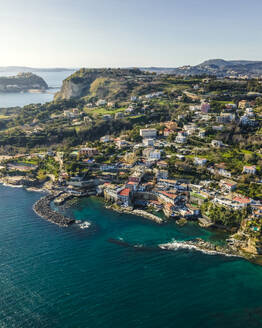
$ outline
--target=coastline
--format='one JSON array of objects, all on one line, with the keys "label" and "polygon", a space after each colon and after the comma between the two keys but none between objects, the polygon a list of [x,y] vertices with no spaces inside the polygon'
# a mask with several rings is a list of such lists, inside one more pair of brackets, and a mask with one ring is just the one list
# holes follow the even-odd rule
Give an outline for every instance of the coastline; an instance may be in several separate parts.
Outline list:
[{"label": "coastline", "polygon": [[43,188],[32,187],[21,184],[9,183],[7,181],[5,178],[6,177],[0,177],[0,184],[1,184],[6,187],[17,188],[24,188],[25,190],[37,192],[42,192],[51,193],[51,191],[47,189]]},{"label": "coastline", "polygon": [[159,247],[160,248],[164,250],[170,250],[187,249],[191,250],[191,249],[202,252],[206,254],[213,255],[220,255],[233,257],[237,257],[241,258],[246,259],[244,256],[236,252],[236,253],[231,250],[227,247],[219,246],[212,243],[204,240],[200,238],[197,238],[193,240],[183,241],[179,241],[175,240],[171,242],[163,244],[160,244]]},{"label": "coastline", "polygon": [[[176,241],[160,245],[159,248],[168,250],[185,249],[191,249],[212,255],[219,255],[238,257],[249,261],[256,264],[262,265],[262,257],[257,255],[245,252],[235,244],[231,245],[219,246],[199,238],[195,238],[197,239],[180,242]],[[39,199],[33,206],[33,210],[37,215],[46,220],[61,227],[67,227],[78,222],[74,219],[66,217],[60,213],[51,209],[50,203],[60,197],[61,193],[56,194],[50,190],[32,187],[27,188],[23,186],[10,185],[0,182],[7,187],[18,187],[23,188],[28,191],[38,192],[47,194]],[[113,205],[106,205],[104,204],[105,208],[115,211],[119,213],[136,215],[152,221],[158,224],[163,224],[165,220],[152,214],[142,210],[123,208],[117,207]],[[64,199],[62,203],[66,202],[69,199]],[[205,229],[210,228],[201,226]],[[90,225],[83,227],[86,228]],[[212,228],[216,230],[213,226]]]}]

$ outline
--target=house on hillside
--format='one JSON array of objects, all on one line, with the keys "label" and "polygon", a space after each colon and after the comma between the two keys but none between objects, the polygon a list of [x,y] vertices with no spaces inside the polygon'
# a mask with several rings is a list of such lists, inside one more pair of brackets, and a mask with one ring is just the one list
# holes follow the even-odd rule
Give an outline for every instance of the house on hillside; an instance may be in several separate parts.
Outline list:
[{"label": "house on hillside", "polygon": [[182,144],[187,142],[187,138],[184,132],[182,131],[183,132],[178,132],[178,136],[177,134],[175,141],[177,142],[175,143],[179,143]]},{"label": "house on hillside", "polygon": [[219,148],[223,146],[223,142],[219,140],[212,140],[211,143],[212,147],[217,148]]},{"label": "house on hillside", "polygon": [[199,166],[203,166],[207,163],[207,159],[205,158],[201,158],[195,157],[194,160],[194,164]]},{"label": "house on hillside", "polygon": [[143,138],[155,138],[157,135],[157,130],[153,128],[152,129],[148,128],[149,129],[140,129],[140,136]]},{"label": "house on hillside", "polygon": [[220,181],[219,186],[223,189],[227,191],[231,191],[230,192],[235,190],[237,186],[237,183],[235,181],[227,179],[224,179]]},{"label": "house on hillside", "polygon": [[107,135],[100,138],[101,143],[102,142],[105,143],[110,141],[110,137],[111,136]]},{"label": "house on hillside", "polygon": [[242,172],[248,174],[252,174],[252,175],[256,174],[256,166],[245,166],[244,165],[243,170]]}]

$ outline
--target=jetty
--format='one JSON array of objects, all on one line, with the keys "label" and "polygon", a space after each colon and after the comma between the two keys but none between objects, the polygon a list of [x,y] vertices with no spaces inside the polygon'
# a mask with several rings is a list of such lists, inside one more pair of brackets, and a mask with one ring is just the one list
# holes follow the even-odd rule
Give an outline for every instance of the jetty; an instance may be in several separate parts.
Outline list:
[{"label": "jetty", "polygon": [[40,199],[34,204],[33,209],[37,215],[61,227],[67,227],[75,223],[75,219],[68,218],[61,214],[53,210],[52,210],[50,205],[52,200],[54,200],[55,196],[53,195],[48,195],[46,196],[45,196]]},{"label": "jetty", "polygon": [[161,224],[162,222],[163,224],[163,219],[157,216],[147,212],[148,211],[140,210],[137,209],[132,211],[132,214],[146,218],[156,222],[157,223]]},{"label": "jetty", "polygon": [[128,207],[124,208],[119,206],[107,205],[106,208],[109,209],[113,210],[119,213],[131,214],[133,215],[140,216],[147,219],[151,220],[159,224],[165,223],[163,222],[165,221],[161,218],[155,215],[143,210],[134,209],[130,207]]}]

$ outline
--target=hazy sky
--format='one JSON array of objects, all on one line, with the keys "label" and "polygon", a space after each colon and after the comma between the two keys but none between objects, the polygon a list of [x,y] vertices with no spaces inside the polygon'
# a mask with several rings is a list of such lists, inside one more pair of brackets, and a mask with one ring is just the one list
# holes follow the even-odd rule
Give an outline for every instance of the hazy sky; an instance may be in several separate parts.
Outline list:
[{"label": "hazy sky", "polygon": [[0,66],[15,65],[22,65],[38,67],[101,67],[110,66],[114,67],[127,66],[178,66],[186,64],[197,64],[206,59],[214,58],[262,60],[262,0],[110,0],[0,0]]}]

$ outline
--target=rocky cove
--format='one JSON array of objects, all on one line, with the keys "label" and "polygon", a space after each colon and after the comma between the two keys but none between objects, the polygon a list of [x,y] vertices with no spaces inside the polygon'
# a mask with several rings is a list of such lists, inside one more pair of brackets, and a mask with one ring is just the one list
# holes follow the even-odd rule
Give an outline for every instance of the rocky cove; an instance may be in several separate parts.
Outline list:
[{"label": "rocky cove", "polygon": [[[233,238],[228,239],[225,244],[217,244],[204,240],[201,238],[197,238],[182,242],[176,241],[161,245],[159,247],[164,250],[190,249],[213,255],[218,254],[228,256],[234,256],[246,259],[254,263],[261,265],[261,256],[250,252],[245,248],[245,243]],[[71,199],[74,196],[66,194],[61,193],[57,194],[50,194],[39,199],[33,206],[35,213],[48,221],[61,227],[68,227],[73,224],[79,222],[74,219],[65,216],[51,208],[51,202],[54,201],[57,205],[61,205]],[[121,208],[110,205],[106,205],[105,208],[115,211],[119,213],[135,215],[153,221],[158,224],[162,224],[166,221],[157,216],[142,210],[132,210],[128,208]],[[216,228],[212,227],[212,231]]]}]

